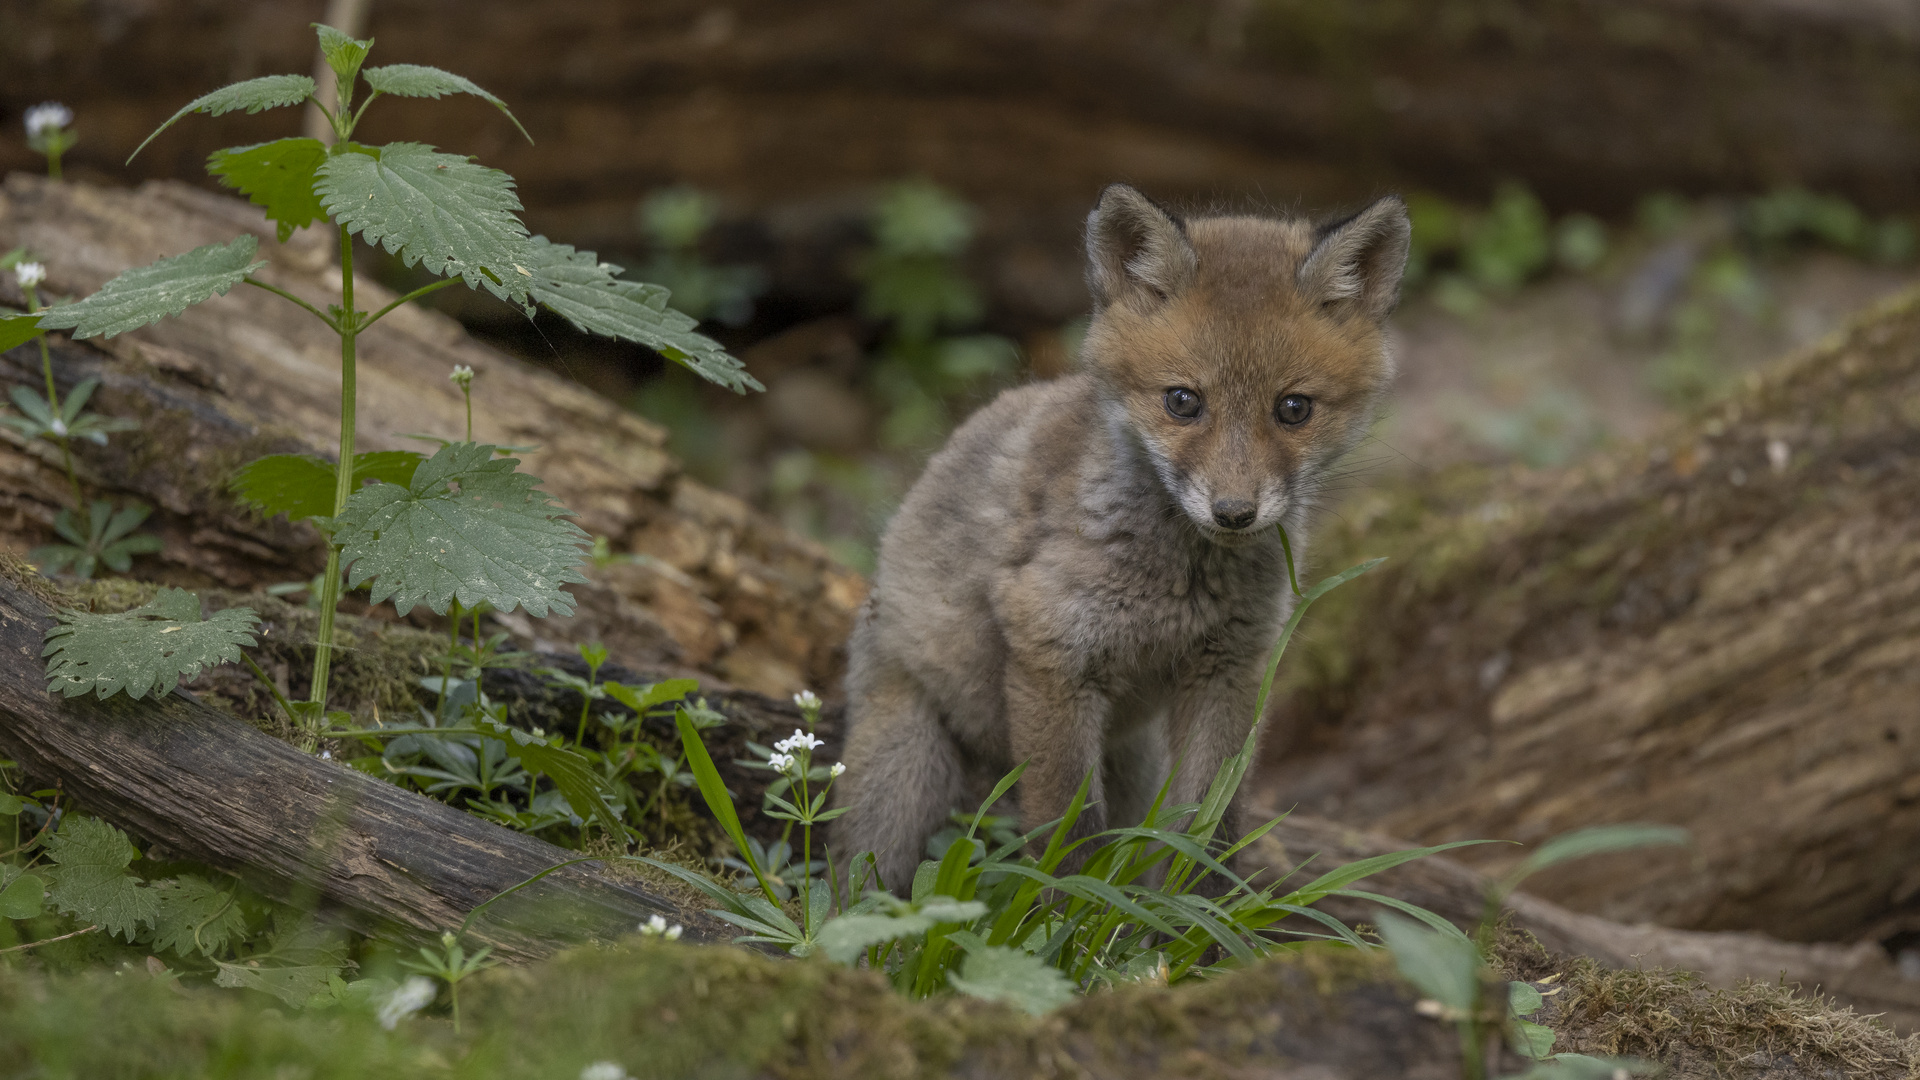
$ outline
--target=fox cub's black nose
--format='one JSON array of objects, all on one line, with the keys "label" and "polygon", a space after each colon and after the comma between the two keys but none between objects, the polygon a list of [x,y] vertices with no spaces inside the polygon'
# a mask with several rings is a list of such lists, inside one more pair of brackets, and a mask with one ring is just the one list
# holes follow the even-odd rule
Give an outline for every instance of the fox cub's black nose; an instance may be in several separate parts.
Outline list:
[{"label": "fox cub's black nose", "polygon": [[1240,499],[1218,499],[1212,505],[1212,512],[1215,522],[1223,528],[1236,529],[1243,528],[1253,522],[1257,515],[1257,507],[1253,502]]}]

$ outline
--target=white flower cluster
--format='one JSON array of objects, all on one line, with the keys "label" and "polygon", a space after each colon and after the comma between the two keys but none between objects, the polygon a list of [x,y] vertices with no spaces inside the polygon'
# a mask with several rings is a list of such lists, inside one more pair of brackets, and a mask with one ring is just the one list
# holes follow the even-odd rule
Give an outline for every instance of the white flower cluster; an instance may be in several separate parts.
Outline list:
[{"label": "white flower cluster", "polygon": [[821,700],[812,690],[805,690],[793,696],[794,705],[806,713],[813,713],[818,711],[822,704]]},{"label": "white flower cluster", "polygon": [[464,389],[470,386],[474,377],[474,369],[468,365],[460,364],[454,366],[449,377],[452,382]]},{"label": "white flower cluster", "polygon": [[823,740],[818,739],[800,729],[795,728],[793,736],[773,744],[775,749],[783,753],[790,753],[797,749],[804,748],[808,750],[815,749],[824,744]]},{"label": "white flower cluster", "polygon": [[650,937],[661,937],[669,941],[678,940],[683,932],[683,926],[677,923],[669,926],[663,917],[657,914],[652,916],[644,923],[640,924],[639,931],[642,935]]},{"label": "white flower cluster", "polygon": [[394,990],[380,1007],[377,1014],[380,1025],[390,1031],[395,1029],[400,1021],[430,1004],[435,998],[437,991],[433,981],[423,976],[413,975]]},{"label": "white flower cluster", "polygon": [[633,1080],[621,1064],[611,1061],[599,1061],[585,1066],[580,1073],[580,1080]]},{"label": "white flower cluster", "polygon": [[73,114],[69,108],[57,102],[47,102],[29,108],[24,115],[25,128],[30,137],[37,137],[51,130],[56,132],[72,124]]},{"label": "white flower cluster", "polygon": [[26,289],[34,288],[45,280],[46,272],[44,264],[37,262],[25,262],[17,265],[15,269],[16,278],[21,288]]}]

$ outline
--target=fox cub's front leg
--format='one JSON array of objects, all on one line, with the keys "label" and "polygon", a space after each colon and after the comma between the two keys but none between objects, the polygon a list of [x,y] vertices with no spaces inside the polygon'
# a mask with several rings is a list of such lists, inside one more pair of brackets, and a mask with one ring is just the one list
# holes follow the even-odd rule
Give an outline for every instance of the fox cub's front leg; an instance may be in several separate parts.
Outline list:
[{"label": "fox cub's front leg", "polygon": [[[1107,827],[1106,787],[1100,768],[1104,739],[1112,707],[1110,697],[1053,656],[1014,654],[1008,665],[1005,690],[1012,760],[1027,763],[1018,788],[1023,832],[1029,832],[1064,815],[1081,783],[1091,777],[1086,804],[1067,836],[1068,842],[1095,835]],[[1084,846],[1070,855],[1063,869],[1076,868],[1090,851]],[[1042,834],[1032,845],[1036,854],[1044,848],[1050,834]]]},{"label": "fox cub's front leg", "polygon": [[[1169,787],[1167,803],[1174,805],[1204,800],[1223,763],[1246,745],[1247,735],[1257,719],[1254,714],[1260,670],[1258,654],[1237,655],[1208,652],[1185,665],[1176,686],[1169,724],[1169,743],[1177,768]],[[1244,779],[1227,806],[1214,840],[1231,844],[1246,832],[1249,786]]]}]

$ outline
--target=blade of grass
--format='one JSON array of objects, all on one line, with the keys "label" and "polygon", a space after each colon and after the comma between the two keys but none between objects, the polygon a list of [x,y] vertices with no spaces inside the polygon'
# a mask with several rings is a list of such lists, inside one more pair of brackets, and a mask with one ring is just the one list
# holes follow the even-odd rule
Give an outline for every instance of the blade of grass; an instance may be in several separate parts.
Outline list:
[{"label": "blade of grass", "polygon": [[752,873],[762,892],[770,902],[777,902],[777,898],[757,863],[724,783],[686,709],[675,709],[675,723],[680,735],[687,762],[705,803],[734,845],[742,860]]}]

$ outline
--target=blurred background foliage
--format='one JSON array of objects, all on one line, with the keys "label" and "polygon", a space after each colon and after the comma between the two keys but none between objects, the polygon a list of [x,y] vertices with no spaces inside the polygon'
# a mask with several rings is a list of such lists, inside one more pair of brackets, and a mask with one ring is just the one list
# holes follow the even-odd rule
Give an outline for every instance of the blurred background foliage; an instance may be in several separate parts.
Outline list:
[{"label": "blurred background foliage", "polygon": [[[774,515],[854,567],[870,571],[879,529],[925,459],[961,419],[1003,387],[1070,370],[1086,313],[1078,228],[1102,183],[1121,179],[1189,211],[1337,213],[1389,189],[1406,194],[1416,230],[1405,299],[1396,323],[1402,383],[1350,482],[1466,461],[1551,467],[1615,440],[1641,437],[1914,278],[1920,133],[1907,102],[1920,99],[1920,26],[1900,7],[1855,0],[1809,5],[1675,5],[1663,0],[1362,0],[1337,6],[1297,0],[987,0],[966,6],[880,0],[606,3],[555,0],[535,8],[475,0],[457,21],[426,0],[373,0],[366,30],[389,60],[455,67],[512,104],[539,142],[528,147],[482,103],[393,103],[369,122],[369,139],[418,138],[430,108],[445,146],[515,174],[531,226],[673,289],[673,302],[744,358],[768,392],[741,399],[695,383],[642,349],[596,340],[449,289],[432,300],[499,348],[562,371],[664,426],[690,474]],[[67,175],[108,183],[170,178],[209,187],[202,165],[212,147],[285,135],[286,116],[234,116],[178,129],[126,166],[132,145],[208,79],[310,69],[310,23],[330,10],[322,0],[266,5],[0,0],[0,98],[0,115],[59,98],[78,115]],[[0,130],[0,171],[35,167],[17,123]],[[389,285],[418,284],[395,261],[361,250]]]}]

